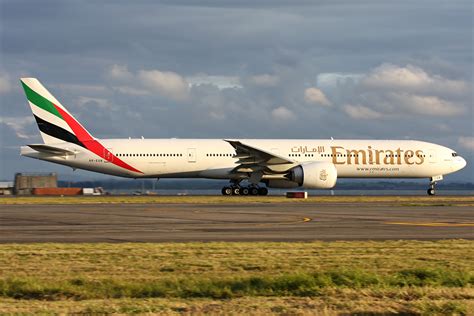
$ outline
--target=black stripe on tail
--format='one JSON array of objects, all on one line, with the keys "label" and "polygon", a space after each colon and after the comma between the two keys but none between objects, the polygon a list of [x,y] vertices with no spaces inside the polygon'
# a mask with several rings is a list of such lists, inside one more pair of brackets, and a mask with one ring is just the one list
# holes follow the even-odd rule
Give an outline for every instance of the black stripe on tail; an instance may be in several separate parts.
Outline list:
[{"label": "black stripe on tail", "polygon": [[34,116],[36,121],[41,132],[42,132],[53,137],[60,139],[66,142],[74,143],[85,148],[87,148],[85,146],[75,135],[68,131],[62,128],[48,122],[42,119],[35,115]]}]

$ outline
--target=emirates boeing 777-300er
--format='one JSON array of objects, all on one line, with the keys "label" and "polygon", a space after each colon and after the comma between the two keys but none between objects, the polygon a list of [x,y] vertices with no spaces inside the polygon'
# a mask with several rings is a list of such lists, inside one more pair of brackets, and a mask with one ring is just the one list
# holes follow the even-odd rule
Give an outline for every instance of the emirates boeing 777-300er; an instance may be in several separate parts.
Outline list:
[{"label": "emirates boeing 777-300er", "polygon": [[[223,195],[266,195],[269,188],[286,188],[329,189],[334,187],[338,178],[430,178],[428,195],[435,195],[435,184],[446,175],[466,167],[466,161],[450,148],[427,142],[411,140],[265,139],[101,139],[93,137],[53,95],[35,78],[22,78],[21,82],[44,143],[21,146],[21,155],[80,169],[129,178],[192,178],[227,179],[231,182],[221,190]],[[249,184],[244,186],[240,184],[244,180]]]}]

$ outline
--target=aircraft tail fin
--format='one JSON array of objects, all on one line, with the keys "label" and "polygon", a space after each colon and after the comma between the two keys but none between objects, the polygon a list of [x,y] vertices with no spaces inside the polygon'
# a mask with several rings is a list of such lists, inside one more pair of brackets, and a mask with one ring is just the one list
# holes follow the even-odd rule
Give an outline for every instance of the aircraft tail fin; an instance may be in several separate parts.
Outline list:
[{"label": "aircraft tail fin", "polygon": [[26,95],[27,99],[37,123],[43,140],[45,144],[52,144],[64,142],[70,142],[85,147],[84,143],[94,139],[91,135],[67,110],[36,78],[21,78],[20,80]]}]

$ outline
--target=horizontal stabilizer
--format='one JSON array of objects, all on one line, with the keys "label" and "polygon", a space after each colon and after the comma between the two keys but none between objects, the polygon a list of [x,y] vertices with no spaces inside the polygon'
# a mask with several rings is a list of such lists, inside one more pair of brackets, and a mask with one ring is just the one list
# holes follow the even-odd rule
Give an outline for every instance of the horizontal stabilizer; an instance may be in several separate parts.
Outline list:
[{"label": "horizontal stabilizer", "polygon": [[40,152],[52,155],[59,155],[63,156],[72,155],[76,154],[76,152],[70,150],[42,144],[30,144],[29,147],[39,152]]}]

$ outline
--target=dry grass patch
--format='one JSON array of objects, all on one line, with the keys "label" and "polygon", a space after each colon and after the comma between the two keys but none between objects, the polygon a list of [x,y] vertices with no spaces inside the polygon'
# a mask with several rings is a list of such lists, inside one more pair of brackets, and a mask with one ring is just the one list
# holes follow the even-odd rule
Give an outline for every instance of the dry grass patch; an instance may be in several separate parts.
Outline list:
[{"label": "dry grass patch", "polygon": [[366,313],[394,312],[426,314],[468,314],[473,312],[474,292],[474,241],[462,240],[440,241],[396,241],[376,242],[366,241],[289,243],[267,242],[245,243],[192,243],[54,244],[0,244],[0,312],[36,313],[40,312],[51,313],[71,312],[78,313],[181,313],[310,314],[317,310],[331,315],[337,312]]},{"label": "dry grass patch", "polygon": [[14,277],[32,277],[44,279],[60,279],[85,276],[92,279],[106,276],[115,279],[142,279],[149,280],[173,275],[202,276],[248,276],[342,269],[354,269],[373,272],[381,274],[404,270],[421,268],[426,269],[473,270],[474,254],[474,241],[464,240],[449,240],[445,241],[384,241],[298,242],[294,243],[266,242],[157,243],[128,243],[112,244],[108,243],[76,244],[45,243],[31,244],[0,244],[0,274],[1,278]]},{"label": "dry grass patch", "polygon": [[266,196],[262,197],[246,196],[233,196],[229,197],[219,196],[66,196],[62,197],[50,196],[34,196],[20,197],[0,197],[0,205],[25,204],[218,204],[223,203],[227,204],[246,203],[335,203],[386,203],[399,205],[416,206],[474,206],[474,197],[470,196],[436,196],[432,197],[426,196],[312,196],[307,199],[288,199],[282,196]]},{"label": "dry grass patch", "polygon": [[138,299],[125,298],[119,299],[91,300],[71,301],[72,300],[48,301],[19,300],[0,298],[0,311],[6,314],[10,313],[19,314],[59,314],[63,313],[72,314],[121,314],[154,313],[169,315],[195,314],[270,315],[327,315],[356,314],[388,314],[443,315],[471,315],[474,310],[473,293],[463,289],[458,291],[460,297],[447,296],[435,289],[425,289],[426,292],[435,293],[436,299],[429,296],[410,295],[410,290],[405,291],[404,297],[398,298],[393,293],[389,293],[385,296],[378,293],[372,294],[368,291],[356,291],[348,289],[342,290],[333,290],[316,297],[245,297],[221,300],[205,298],[189,298],[185,299],[173,298],[160,298]]}]

